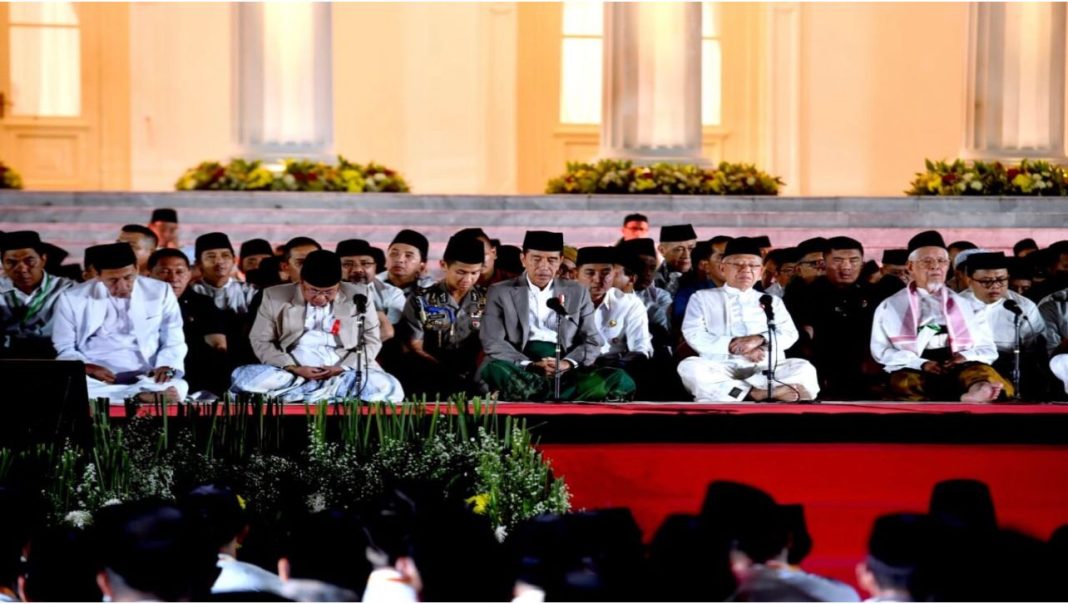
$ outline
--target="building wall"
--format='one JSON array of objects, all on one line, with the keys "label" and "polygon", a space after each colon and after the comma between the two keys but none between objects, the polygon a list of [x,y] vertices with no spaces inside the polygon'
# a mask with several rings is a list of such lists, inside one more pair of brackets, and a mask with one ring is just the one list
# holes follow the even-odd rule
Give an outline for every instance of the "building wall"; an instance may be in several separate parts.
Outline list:
[{"label": "building wall", "polygon": [[[515,3],[333,4],[335,150],[356,162],[379,161],[403,171],[418,193],[517,193],[517,13]],[[964,68],[967,4],[805,4],[801,6],[799,134],[794,142],[801,158],[798,193],[805,195],[899,195],[925,158],[956,157],[963,137]],[[130,183],[133,190],[168,190],[184,169],[204,159],[227,159],[232,153],[232,8],[228,4],[130,3]],[[761,111],[767,103],[756,103],[752,111]]]},{"label": "building wall", "polygon": [[909,3],[831,4],[807,3],[802,6],[801,117],[801,195],[901,195],[914,173],[923,169],[923,158],[956,158],[963,142],[967,20],[968,4]]}]

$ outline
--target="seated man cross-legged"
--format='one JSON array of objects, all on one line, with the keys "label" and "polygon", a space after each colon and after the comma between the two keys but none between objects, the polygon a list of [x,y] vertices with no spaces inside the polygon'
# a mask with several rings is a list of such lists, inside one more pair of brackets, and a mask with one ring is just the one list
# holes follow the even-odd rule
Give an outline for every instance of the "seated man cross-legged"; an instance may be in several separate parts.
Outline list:
[{"label": "seated man cross-legged", "polygon": [[991,366],[998,356],[992,333],[984,315],[973,313],[971,303],[945,286],[949,262],[948,252],[941,235],[933,231],[926,231],[910,239],[908,268],[912,281],[907,287],[886,299],[875,309],[871,340],[871,354],[889,375],[889,387],[893,398],[909,401],[938,400],[959,400],[965,402],[991,402],[1003,394],[1012,396],[1012,385]]},{"label": "seated man cross-legged", "polygon": [[[685,386],[698,402],[735,402],[747,399],[758,401],[771,400],[788,402],[813,399],[819,392],[816,370],[807,360],[796,358],[786,359],[783,352],[798,340],[798,332],[780,297],[767,295],[753,289],[763,267],[759,245],[747,238],[738,238],[728,243],[721,263],[726,279],[725,287],[701,290],[695,293],[688,304],[682,330],[687,343],[699,356],[686,358],[678,365],[678,372]],[[770,384],[763,372],[767,367],[768,323],[760,298],[766,295],[770,298],[777,326],[773,337],[774,351],[775,382]]]},{"label": "seated man cross-legged", "polygon": [[98,278],[65,290],[56,303],[52,338],[59,360],[79,360],[85,362],[89,398],[108,398],[115,404],[136,396],[147,403],[160,393],[169,403],[184,400],[189,386],[181,377],[187,351],[180,308],[171,286],[164,282],[138,275],[137,260],[129,244],[117,243],[99,247],[94,260]]},{"label": "seated man cross-legged", "polygon": [[[395,378],[381,370],[374,360],[381,346],[377,312],[368,295],[367,286],[341,282],[341,265],[337,254],[320,249],[304,257],[299,283],[274,286],[265,290],[250,336],[252,349],[262,364],[241,366],[233,371],[231,391],[260,394],[287,402],[312,401],[358,398],[362,400],[400,402],[403,398],[403,389]],[[358,325],[361,312],[364,320],[363,342],[359,342]]]}]

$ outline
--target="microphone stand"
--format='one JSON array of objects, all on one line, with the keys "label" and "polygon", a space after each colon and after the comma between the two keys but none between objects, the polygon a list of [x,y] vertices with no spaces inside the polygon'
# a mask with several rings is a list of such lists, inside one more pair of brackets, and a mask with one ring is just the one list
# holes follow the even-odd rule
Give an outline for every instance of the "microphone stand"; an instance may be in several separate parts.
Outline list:
[{"label": "microphone stand", "polygon": [[773,383],[775,379],[774,374],[774,346],[773,342],[776,323],[774,318],[769,317],[767,322],[768,324],[768,335],[767,339],[768,353],[768,368],[762,372],[767,377],[769,396],[773,387]]},{"label": "microphone stand", "polygon": [[1020,386],[1021,378],[1020,366],[1021,354],[1021,324],[1020,322],[1021,314],[1014,314],[1014,326],[1015,334],[1013,354],[1013,362],[1012,379],[1014,390],[1013,400],[1021,400]]},{"label": "microphone stand", "polygon": [[365,385],[364,383],[365,377],[363,372],[365,351],[365,313],[360,313],[357,320],[357,360],[355,373],[357,400],[362,403],[362,393]]},{"label": "microphone stand", "polygon": [[564,317],[557,314],[558,323],[556,329],[555,362],[553,380],[554,378],[554,396],[553,400],[556,402],[561,402],[561,364]]}]

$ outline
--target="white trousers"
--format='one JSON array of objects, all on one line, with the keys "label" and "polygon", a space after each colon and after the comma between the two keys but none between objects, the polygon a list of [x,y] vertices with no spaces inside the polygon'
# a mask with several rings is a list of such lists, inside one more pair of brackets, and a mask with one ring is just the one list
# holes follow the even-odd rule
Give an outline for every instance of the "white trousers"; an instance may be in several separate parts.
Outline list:
[{"label": "white trousers", "polygon": [[[684,385],[697,402],[741,402],[753,388],[768,390],[767,377],[761,373],[767,368],[766,362],[756,363],[746,360],[731,360],[715,361],[697,357],[689,357],[679,363],[678,372]],[[802,386],[812,398],[816,397],[819,391],[819,384],[815,368],[807,360],[796,358],[781,359],[775,366],[775,386],[786,384]]]},{"label": "white trousers", "polygon": [[160,392],[174,386],[178,393],[179,400],[184,400],[188,393],[189,387],[186,381],[178,377],[162,383],[156,383],[151,377],[143,376],[134,384],[109,384],[87,376],[87,386],[89,399],[94,400],[98,398],[108,398],[112,404],[121,404],[127,399],[144,392]]},{"label": "white trousers", "polygon": [[242,392],[260,394],[287,402],[315,402],[326,400],[360,399],[366,401],[402,402],[404,398],[403,388],[396,378],[375,365],[370,367],[361,385],[356,383],[354,371],[344,371],[339,375],[326,380],[306,380],[273,365],[257,364],[238,367],[233,371],[231,391],[237,393]]},{"label": "white trousers", "polygon": [[1064,385],[1066,393],[1068,393],[1068,353],[1064,354],[1059,354],[1052,357],[1049,364],[1051,371],[1057,378],[1061,380]]}]

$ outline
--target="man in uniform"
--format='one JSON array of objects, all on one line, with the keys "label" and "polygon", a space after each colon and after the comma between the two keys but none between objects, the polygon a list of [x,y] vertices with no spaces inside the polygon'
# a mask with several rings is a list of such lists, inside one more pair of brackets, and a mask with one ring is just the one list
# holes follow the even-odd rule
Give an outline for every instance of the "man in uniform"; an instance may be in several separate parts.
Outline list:
[{"label": "man in uniform", "polygon": [[691,224],[671,225],[661,227],[658,249],[664,260],[657,270],[655,280],[655,286],[666,290],[674,297],[678,287],[678,279],[690,270],[693,264],[691,254],[697,243],[697,236]]},{"label": "man in uniform", "polygon": [[959,400],[965,402],[992,402],[1001,395],[1012,396],[1012,385],[989,365],[998,357],[990,328],[983,317],[973,313],[969,302],[944,285],[950,261],[944,241],[939,233],[927,230],[910,239],[908,268],[912,281],[909,286],[886,299],[876,309],[872,325],[871,354],[889,376],[890,393],[897,399],[911,401],[934,400]]},{"label": "man in uniform", "polygon": [[336,247],[336,253],[340,259],[342,267],[342,281],[350,283],[368,285],[379,319],[382,341],[386,342],[394,336],[394,325],[401,321],[405,300],[404,293],[398,288],[382,281],[376,277],[376,264],[371,246],[363,239],[350,239],[339,242]]},{"label": "man in uniform", "polygon": [[0,235],[0,253],[2,257],[4,275],[0,280],[0,356],[11,358],[32,358],[51,359],[55,357],[55,351],[52,345],[53,313],[56,302],[62,292],[75,285],[73,281],[46,273],[45,268],[48,258],[38,235],[35,231],[17,231]]},{"label": "man in uniform", "polygon": [[133,224],[129,224],[122,227],[116,242],[124,242],[129,244],[134,252],[136,257],[139,274],[146,276],[148,275],[147,263],[148,257],[158,248],[158,242],[156,234],[151,230],[145,226]]},{"label": "man in uniform", "polygon": [[408,299],[403,313],[410,352],[405,359],[402,380],[408,392],[416,396],[424,395],[430,400],[458,393],[477,393],[475,377],[482,348],[479,332],[486,306],[486,290],[477,284],[480,277],[485,256],[484,241],[462,231],[449,239],[441,265],[444,277],[431,287],[417,289]]},{"label": "man in uniform", "polygon": [[[1009,259],[1002,252],[990,253],[972,253],[967,259],[968,287],[961,295],[970,302],[975,313],[984,315],[984,319],[991,329],[998,356],[992,365],[1001,376],[1011,376],[1014,365],[1014,350],[1016,342],[1016,321],[1020,321],[1021,381],[1022,396],[1035,401],[1044,392],[1040,370],[1047,360],[1044,343],[1045,324],[1036,304],[1023,296],[1009,289]],[[1005,306],[1011,301],[1014,305],[1016,313]]]},{"label": "man in uniform", "polygon": [[408,229],[404,229],[399,232],[387,248],[387,270],[378,275],[379,279],[400,289],[406,297],[417,287],[428,287],[433,284],[434,280],[425,274],[429,245],[427,238],[421,233]]},{"label": "man in uniform", "polygon": [[176,249],[180,248],[179,239],[179,226],[177,212],[171,208],[158,208],[153,210],[148,228],[153,231],[157,239],[159,248],[165,248]]},{"label": "man in uniform", "polygon": [[195,293],[189,286],[192,272],[188,258],[179,249],[161,248],[150,256],[148,266],[151,277],[169,284],[177,299],[183,322],[183,331],[188,351],[185,359],[186,379],[192,392],[204,390],[216,394],[224,393],[229,386],[229,368],[226,356],[227,344],[223,311],[217,308],[209,297]]},{"label": "man in uniform", "polygon": [[648,318],[643,304],[635,295],[622,292],[612,286],[618,249],[610,247],[586,247],[580,249],[577,257],[578,275],[577,281],[588,289],[594,309],[594,321],[603,342],[596,365],[600,367],[616,367],[624,370],[638,383],[646,382],[648,362],[653,357],[653,348],[648,326]]},{"label": "man in uniform", "polygon": [[78,285],[63,292],[55,306],[53,341],[59,360],[78,360],[85,363],[90,399],[107,398],[116,404],[135,396],[148,401],[159,395],[169,402],[184,401],[189,386],[181,377],[187,352],[180,309],[172,289],[167,283],[137,275],[135,254],[127,243],[117,243],[100,248],[94,263],[99,275],[95,280]]},{"label": "man in uniform", "polygon": [[[679,363],[678,372],[687,390],[700,402],[737,402],[747,399],[758,401],[770,400],[787,402],[814,399],[820,391],[815,368],[807,360],[796,358],[786,359],[783,352],[797,340],[798,332],[782,300],[754,290],[763,266],[758,245],[744,237],[735,239],[728,244],[722,263],[727,280],[724,287],[702,290],[692,296],[682,328],[686,343],[701,356],[689,357]],[[762,295],[770,298],[776,324],[774,334],[769,332],[766,312],[761,301]],[[769,338],[774,347],[775,383],[770,383],[766,374]]]},{"label": "man in uniform", "polygon": [[[261,364],[241,366],[234,370],[231,391],[260,394],[290,402],[349,399],[398,402],[403,400],[403,390],[395,378],[380,369],[374,359],[380,346],[378,315],[369,299],[367,286],[341,282],[341,260],[332,252],[317,249],[302,259],[298,283],[276,286],[265,290],[250,336],[251,345]],[[364,330],[360,334],[361,316]]]},{"label": "man in uniform", "polygon": [[[543,231],[528,231],[524,239],[522,260],[526,271],[520,277],[496,284],[489,289],[480,337],[486,357],[478,376],[489,391],[498,391],[502,400],[548,400],[554,395],[554,377],[559,370],[561,378],[561,399],[566,400],[626,400],[634,394],[635,384],[626,373],[616,369],[592,368],[603,344],[591,316],[593,309],[588,291],[579,284],[555,278],[560,266],[563,248],[563,234]],[[560,349],[560,364],[556,364],[555,355],[558,344]]]}]

